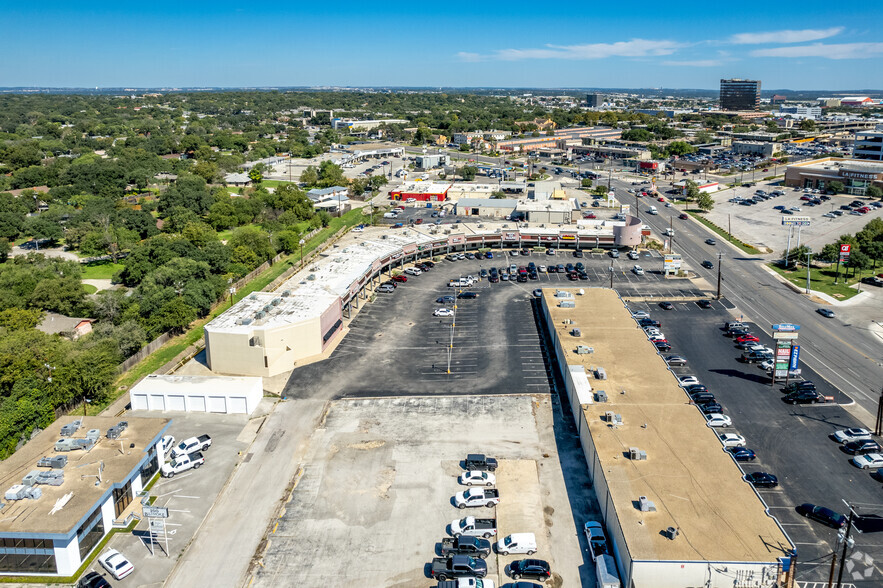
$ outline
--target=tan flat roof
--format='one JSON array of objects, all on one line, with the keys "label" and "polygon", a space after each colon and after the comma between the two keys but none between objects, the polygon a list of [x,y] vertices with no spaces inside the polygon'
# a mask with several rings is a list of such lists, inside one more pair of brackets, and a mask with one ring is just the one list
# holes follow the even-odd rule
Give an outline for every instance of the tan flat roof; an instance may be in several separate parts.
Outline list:
[{"label": "tan flat roof", "polygon": [[[632,560],[697,560],[723,562],[772,562],[793,547],[748,483],[742,480],[740,468],[723,449],[713,429],[707,427],[698,407],[688,404],[689,399],[617,294],[607,288],[587,288],[581,296],[575,288],[575,308],[559,308],[554,288],[542,291],[569,364],[605,368],[608,380],[592,380],[593,388],[607,392],[609,402],[583,405],[584,413]],[[635,506],[641,495],[656,503],[657,512],[642,512]],[[606,410],[622,415],[623,426],[614,428],[602,419]],[[631,446],[647,452],[647,461],[632,461],[627,457]],[[669,526],[679,528],[680,535],[673,541],[659,533]],[[576,355],[577,343],[595,348],[592,354]],[[574,337],[570,332],[573,327],[581,328],[581,337]],[[574,325],[563,324],[564,319],[573,319]]]},{"label": "tan flat roof", "polygon": [[[145,449],[171,421],[163,418],[78,417],[68,416],[57,420],[24,446],[0,464],[0,489],[4,494],[12,486],[21,483],[23,477],[33,470],[46,471],[50,469],[37,467],[38,460],[45,456],[67,455],[68,463],[63,469],[64,481],[60,486],[38,485],[43,495],[36,500],[28,499],[13,501],[2,500],[5,505],[0,512],[0,533],[30,533],[61,534],[68,533],[95,505],[114,483],[120,483],[129,475],[145,455]],[[61,438],[60,427],[79,419],[83,424],[71,438],[85,438],[88,430],[98,429],[102,432],[98,442],[90,451],[55,452],[54,443]],[[119,440],[111,440],[106,437],[106,430],[123,420],[129,423]],[[62,509],[54,514],[49,514],[57,500],[70,492],[74,495]],[[100,462],[104,464],[101,484],[95,486]]]}]

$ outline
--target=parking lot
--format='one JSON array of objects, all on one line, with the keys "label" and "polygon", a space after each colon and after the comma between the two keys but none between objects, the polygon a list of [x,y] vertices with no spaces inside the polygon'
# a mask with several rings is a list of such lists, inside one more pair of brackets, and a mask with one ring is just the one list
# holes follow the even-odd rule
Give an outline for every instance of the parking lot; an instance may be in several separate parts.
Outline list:
[{"label": "parking lot", "polygon": [[[740,354],[730,338],[723,336],[723,322],[734,319],[731,310],[713,305],[712,309],[701,309],[693,303],[675,303],[673,310],[665,311],[655,304],[631,303],[632,311],[645,310],[662,323],[661,330],[673,347],[670,353],[685,356],[688,361],[687,366],[672,368],[677,375],[694,375],[708,388],[732,419],[733,426],[720,431],[744,435],[747,447],[757,452],[757,460],[740,464],[745,472],[765,471],[778,476],[779,488],[759,489],[759,493],[796,545],[798,556],[798,581],[827,581],[830,565],[830,554],[836,542],[836,531],[804,518],[794,508],[805,502],[822,505],[842,513],[849,513],[842,500],[848,500],[862,514],[880,512],[880,480],[849,463],[849,456],[829,437],[835,430],[861,426],[839,403],[849,404],[851,400],[804,366],[802,376],[816,384],[820,392],[835,399],[831,404],[793,405],[783,403],[781,386],[771,387],[769,377],[755,364],[744,364],[736,360]],[[853,565],[871,574],[858,580],[846,576],[855,586],[880,586],[883,557],[883,535],[867,532],[854,536],[856,544],[849,554],[860,554]],[[772,340],[757,328],[751,328],[763,345],[771,346]],[[801,339],[824,335],[801,331]]]},{"label": "parking lot", "polygon": [[[739,187],[734,190],[726,190],[714,195],[715,208],[706,215],[715,224],[726,229],[731,226],[733,235],[749,243],[769,247],[774,253],[781,253],[787,248],[789,228],[781,224],[783,213],[773,207],[782,205],[789,209],[796,208],[791,216],[809,216],[812,224],[801,229],[801,244],[807,245],[817,252],[826,244],[834,242],[840,235],[859,232],[872,218],[883,218],[883,209],[877,209],[862,215],[854,215],[844,210],[842,216],[831,218],[822,216],[856,200],[869,203],[871,199],[846,195],[832,195],[820,205],[809,207],[800,199],[805,193],[774,183],[758,183],[750,188]],[[767,192],[782,190],[786,194],[751,206],[745,206],[728,201],[735,197],[748,198],[759,188]],[[791,246],[796,248],[797,230],[793,229]]]},{"label": "parking lot", "polygon": [[[250,438],[239,439],[249,419],[247,415],[226,415],[199,413],[177,413],[171,414],[172,422],[168,432],[178,441],[197,435],[206,434],[212,436],[212,446],[204,455],[206,464],[197,470],[190,470],[170,478],[160,478],[150,490],[150,496],[157,498],[152,505],[169,508],[169,517],[166,521],[169,553],[164,553],[164,545],[155,544],[152,554],[146,520],[140,521],[133,533],[117,533],[106,546],[122,552],[134,565],[134,571],[124,582],[128,586],[162,585],[193,537],[231,473],[239,458],[239,452],[247,446]],[[139,412],[138,418],[169,417],[169,413]],[[94,560],[88,571],[106,572]]]}]

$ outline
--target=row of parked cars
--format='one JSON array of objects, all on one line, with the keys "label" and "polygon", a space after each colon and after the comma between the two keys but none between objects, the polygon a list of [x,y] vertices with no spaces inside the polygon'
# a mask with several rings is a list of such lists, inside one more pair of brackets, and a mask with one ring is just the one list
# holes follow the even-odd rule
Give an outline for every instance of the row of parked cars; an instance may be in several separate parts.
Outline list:
[{"label": "row of parked cars", "polygon": [[[713,428],[725,428],[733,426],[731,418],[723,413],[723,407],[703,383],[694,375],[682,375],[677,377],[679,385],[685,390],[691,402],[698,407],[706,420],[707,426]],[[756,459],[756,452],[746,447],[746,439],[741,435],[733,433],[720,433],[718,437],[724,449],[738,462],[750,462]],[[661,324],[644,311],[639,311],[632,314],[646,333],[649,340],[656,346],[658,351],[670,351],[671,347],[661,330]],[[772,488],[778,485],[777,477],[767,472],[758,471],[746,473],[743,478],[757,488]],[[663,358],[670,367],[682,367],[687,365],[687,359],[680,355],[668,355]],[[724,330],[728,333],[731,326],[736,330],[743,323],[725,323]]]},{"label": "row of parked cars", "polygon": [[[499,540],[492,546],[490,539],[497,535],[497,519],[468,516],[450,522],[449,537],[442,538],[437,552],[441,555],[431,561],[430,575],[439,581],[437,588],[494,588],[494,583],[486,578],[487,566],[485,560],[494,550],[501,555],[520,554],[533,555],[537,550],[535,535],[531,533],[514,533]],[[463,462],[463,473],[458,476],[458,483],[469,488],[454,495],[453,502],[458,508],[479,507],[493,508],[500,502],[499,491],[492,487],[496,484],[495,472],[498,466],[497,459],[481,454],[469,454]],[[528,558],[512,562],[508,567],[508,574],[514,580],[526,578],[544,581],[552,577],[548,561]],[[509,588],[539,588],[539,585],[528,582],[514,582]]]}]

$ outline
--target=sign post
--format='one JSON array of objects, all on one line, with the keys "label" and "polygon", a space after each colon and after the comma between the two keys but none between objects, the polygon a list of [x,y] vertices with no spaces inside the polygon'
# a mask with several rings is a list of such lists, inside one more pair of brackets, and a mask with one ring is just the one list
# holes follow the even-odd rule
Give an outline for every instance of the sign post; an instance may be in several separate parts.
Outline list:
[{"label": "sign post", "polygon": [[154,555],[154,542],[163,544],[165,555],[169,558],[170,554],[168,547],[168,535],[166,531],[166,525],[165,521],[169,515],[169,509],[164,507],[142,506],[142,512],[144,517],[148,519],[148,526],[151,554]]},{"label": "sign post", "polygon": [[851,252],[851,244],[841,244],[837,263],[835,273],[835,279],[834,284],[838,284],[839,272],[839,267],[841,263],[847,263]]},{"label": "sign post", "polygon": [[785,323],[772,325],[773,337],[776,341],[776,348],[774,361],[775,363],[772,373],[771,386],[774,386],[778,378],[785,378],[786,386],[790,379],[791,371],[797,369],[799,358],[799,348],[796,344],[798,337],[800,326],[795,324]]}]

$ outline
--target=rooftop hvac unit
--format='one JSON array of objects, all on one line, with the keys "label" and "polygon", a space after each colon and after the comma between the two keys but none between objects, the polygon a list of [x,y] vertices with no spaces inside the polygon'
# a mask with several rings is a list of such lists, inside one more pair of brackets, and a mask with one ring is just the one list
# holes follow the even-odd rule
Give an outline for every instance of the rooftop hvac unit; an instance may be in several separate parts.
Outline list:
[{"label": "rooftop hvac unit", "polygon": [[107,438],[114,440],[120,438],[123,431],[117,426],[112,426],[107,431]]},{"label": "rooftop hvac unit", "polygon": [[600,380],[606,380],[607,376],[605,368],[601,367],[597,367],[595,371],[595,377]]},{"label": "rooftop hvac unit", "polygon": [[573,328],[571,331],[572,336],[577,337],[581,337],[581,329],[579,328]]},{"label": "rooftop hvac unit", "polygon": [[263,312],[268,313],[272,310],[273,306],[272,306],[269,304],[268,304],[263,307]]},{"label": "rooftop hvac unit", "polygon": [[265,318],[266,314],[262,311],[259,311],[255,313],[254,318],[256,320],[260,320],[264,318]]},{"label": "rooftop hvac unit", "polygon": [[46,467],[55,469],[62,468],[66,466],[68,460],[67,456],[60,455],[51,457],[47,456],[42,458],[37,462],[37,467]]},{"label": "rooftop hvac unit", "polygon": [[37,483],[52,486],[61,486],[64,481],[64,475],[63,470],[52,470],[48,471],[38,471]]},{"label": "rooftop hvac unit", "polygon": [[35,500],[40,498],[42,495],[42,490],[38,487],[31,487],[25,489],[24,497],[26,498]]},{"label": "rooftop hvac unit", "polygon": [[122,430],[124,430],[128,428],[129,424],[127,421],[121,421],[117,423],[117,427],[121,429]]},{"label": "rooftop hvac unit", "polygon": [[10,501],[20,500],[25,498],[27,488],[20,484],[16,484],[18,485],[14,485],[7,490],[4,496],[5,500]]},{"label": "rooftop hvac unit", "polygon": [[381,239],[388,239],[388,235],[387,234],[383,234],[382,236],[381,234]]},{"label": "rooftop hvac unit", "polygon": [[640,511],[645,512],[656,512],[657,509],[653,501],[648,500],[646,496],[640,496],[638,502]]},{"label": "rooftop hvac unit", "polygon": [[61,436],[72,436],[79,429],[82,424],[80,420],[76,420],[61,427]]},{"label": "rooftop hvac unit", "polygon": [[671,527],[666,528],[665,534],[670,540],[674,540],[679,534],[679,532],[678,528],[669,526]]},{"label": "rooftop hvac unit", "polygon": [[575,308],[575,302],[572,300],[562,300],[559,305],[560,308]]},{"label": "rooftop hvac unit", "polygon": [[606,403],[608,401],[608,397],[606,392],[602,390],[600,390],[595,393],[596,402],[602,403]]},{"label": "rooftop hvac unit", "polygon": [[629,457],[631,460],[635,460],[639,461],[647,459],[646,451],[641,450],[636,447],[629,447]]},{"label": "rooftop hvac unit", "polygon": [[282,299],[280,298],[274,298],[271,303],[272,306],[278,306],[282,301]]},{"label": "rooftop hvac unit", "polygon": [[257,295],[255,294],[251,294],[248,299],[253,301],[258,299]]},{"label": "rooftop hvac unit", "polygon": [[291,291],[289,290],[284,290],[281,295],[284,299],[284,297],[289,297],[291,293]]},{"label": "rooftop hvac unit", "polygon": [[316,279],[316,275],[314,274],[309,274],[307,278],[307,280],[313,281]]},{"label": "rooftop hvac unit", "polygon": [[99,429],[91,429],[86,433],[86,438],[91,440],[96,441],[100,438],[101,434]]},{"label": "rooftop hvac unit", "polygon": [[244,325],[250,325],[253,321],[253,319],[251,318],[245,318],[241,319],[241,324]]},{"label": "rooftop hvac unit", "polygon": [[38,478],[41,470],[33,470],[23,477],[22,481],[22,485],[26,487],[30,487],[36,485],[38,482]]},{"label": "rooftop hvac unit", "polygon": [[577,354],[592,354],[594,351],[593,347],[591,347],[583,345],[579,345],[578,347],[577,345]]}]

